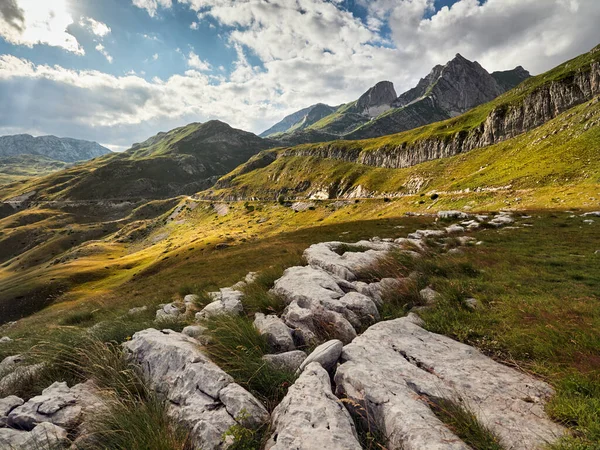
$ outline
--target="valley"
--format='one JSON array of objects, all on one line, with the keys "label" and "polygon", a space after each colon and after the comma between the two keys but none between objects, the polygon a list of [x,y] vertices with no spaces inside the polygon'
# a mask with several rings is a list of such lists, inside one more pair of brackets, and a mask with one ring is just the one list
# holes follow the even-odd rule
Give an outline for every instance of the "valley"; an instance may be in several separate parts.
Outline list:
[{"label": "valley", "polygon": [[109,153],[91,144],[85,157],[38,153],[0,153],[0,234],[0,405],[13,405],[0,410],[0,444],[30,442],[45,426],[56,434],[59,447],[170,450],[210,448],[253,449],[315,448],[329,441],[332,449],[510,449],[595,450],[600,440],[600,80],[600,46],[535,77],[520,66],[511,71],[491,73],[460,55],[436,68],[414,88],[399,96],[391,82],[381,81],[355,101],[334,107],[320,102],[286,117],[259,136],[214,119],[159,133],[121,153]]}]

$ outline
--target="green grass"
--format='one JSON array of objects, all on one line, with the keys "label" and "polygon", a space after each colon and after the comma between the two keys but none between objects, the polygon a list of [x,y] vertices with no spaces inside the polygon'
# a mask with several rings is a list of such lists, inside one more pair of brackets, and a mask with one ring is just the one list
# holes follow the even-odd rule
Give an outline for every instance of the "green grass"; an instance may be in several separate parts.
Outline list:
[{"label": "green grass", "polygon": [[250,391],[266,405],[269,410],[273,409],[285,395],[287,388],[296,380],[294,374],[272,368],[261,359],[262,356],[269,353],[269,348],[265,337],[261,336],[253,325],[253,321],[245,317],[219,316],[206,321],[205,324],[209,330],[210,341],[206,346],[207,353],[215,363],[234,378],[236,382]]},{"label": "green grass", "polygon": [[81,311],[75,312],[69,314],[60,320],[59,324],[68,326],[73,325],[80,325],[92,322],[94,319],[94,312],[88,311]]},{"label": "green grass", "polygon": [[430,399],[430,406],[435,415],[452,431],[474,450],[503,450],[500,440],[493,432],[479,422],[475,415],[464,406],[457,402],[441,398]]}]

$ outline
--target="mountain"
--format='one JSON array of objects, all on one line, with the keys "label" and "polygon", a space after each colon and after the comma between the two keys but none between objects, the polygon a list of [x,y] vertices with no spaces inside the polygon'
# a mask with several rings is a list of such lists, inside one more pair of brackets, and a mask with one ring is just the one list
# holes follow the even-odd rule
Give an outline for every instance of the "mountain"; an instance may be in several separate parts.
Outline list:
[{"label": "mountain", "polygon": [[362,139],[396,133],[460,115],[472,108],[492,100],[501,94],[513,88],[531,75],[520,66],[512,70],[490,74],[476,62],[472,62],[458,54],[445,65],[438,65],[412,89],[398,96],[392,82],[382,81],[371,88],[356,101],[342,105],[336,111],[305,127],[294,129],[288,128],[271,137],[280,141],[282,145],[292,145],[311,142],[321,142],[338,139]]},{"label": "mountain", "polygon": [[284,119],[259,135],[261,137],[275,137],[280,134],[287,133],[304,129],[315,123],[321,119],[333,113],[338,108],[320,103],[303,109],[285,117]]},{"label": "mountain", "polygon": [[[453,118],[396,134],[359,141],[342,140],[264,151],[233,172],[220,179],[213,189],[202,194],[206,198],[240,199],[251,198],[273,199],[282,195],[295,198],[349,198],[382,195],[425,194],[433,189],[455,192],[466,190],[496,189],[510,184],[525,189],[550,188],[557,179],[581,187],[600,178],[599,156],[596,143],[600,140],[600,45],[594,49],[543,74],[528,79],[515,88],[486,103]],[[413,90],[399,97],[399,101],[409,102],[405,108],[424,103],[422,93],[431,87],[433,93],[442,88],[448,93],[447,66],[437,68]],[[469,92],[446,97],[435,105],[455,108],[470,99],[481,98],[499,85],[488,81],[468,87],[464,83],[459,85]],[[451,72],[462,71],[466,76],[470,70],[481,71],[476,65],[459,63]],[[431,106],[435,100],[426,96]]]},{"label": "mountain", "polygon": [[[367,123],[345,136],[348,139],[361,139],[381,136],[411,129],[431,123],[457,116],[477,106],[492,100],[513,87],[521,81],[525,74],[522,68],[500,73],[495,78],[476,62],[472,62],[458,54],[444,66],[436,66],[427,77],[421,80],[416,87],[403,94],[394,102],[393,107],[374,120]],[[502,86],[498,83],[497,78],[502,81]]]},{"label": "mountain", "polygon": [[260,151],[274,146],[273,142],[261,138],[251,133],[235,129],[220,121],[211,121],[204,123],[194,123],[163,133],[158,134],[122,153],[113,153],[56,173],[29,181],[4,186],[0,191],[0,197],[8,198],[35,190],[35,195],[30,199],[47,200],[74,200],[160,198],[193,193],[208,187],[220,176],[230,171]]},{"label": "mountain", "polygon": [[43,156],[52,160],[66,162],[70,163],[89,160],[107,154],[111,154],[110,150],[94,142],[87,141],[68,138],[59,138],[55,136],[44,136],[36,137],[26,134],[5,136],[0,137],[0,157],[24,155],[38,155]]}]

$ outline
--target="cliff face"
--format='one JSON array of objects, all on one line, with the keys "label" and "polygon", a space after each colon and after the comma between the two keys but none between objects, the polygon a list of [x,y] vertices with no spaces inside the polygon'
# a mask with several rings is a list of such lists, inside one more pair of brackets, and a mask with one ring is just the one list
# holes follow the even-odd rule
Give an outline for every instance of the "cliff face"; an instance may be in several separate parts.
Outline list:
[{"label": "cliff face", "polygon": [[313,156],[338,159],[372,166],[388,168],[398,168],[409,167],[430,160],[452,156],[460,153],[498,143],[533,129],[547,122],[566,110],[600,95],[600,62],[593,62],[588,70],[579,72],[566,78],[543,85],[527,95],[518,103],[508,106],[494,108],[482,124],[468,131],[460,131],[444,138],[436,137],[419,140],[415,142],[392,146],[383,146],[375,150],[363,151],[359,149],[349,150],[342,144],[329,143],[309,148],[293,148],[281,152],[279,156]]}]

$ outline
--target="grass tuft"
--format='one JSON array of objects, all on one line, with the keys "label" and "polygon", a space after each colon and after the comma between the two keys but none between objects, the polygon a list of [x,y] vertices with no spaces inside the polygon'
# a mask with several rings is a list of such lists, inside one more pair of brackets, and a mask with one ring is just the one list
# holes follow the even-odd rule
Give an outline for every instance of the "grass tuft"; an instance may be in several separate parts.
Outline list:
[{"label": "grass tuft", "polygon": [[474,450],[503,450],[499,437],[494,434],[491,430],[479,422],[475,415],[464,406],[457,402],[442,398],[429,398],[430,406],[435,415],[453,432]]},{"label": "grass tuft", "polygon": [[275,369],[260,358],[270,351],[265,337],[260,335],[249,318],[223,315],[209,319],[205,323],[209,331],[210,341],[206,347],[208,353],[212,361],[233,377],[237,382],[255,395],[271,410],[276,406],[285,395],[287,389],[295,380],[295,374]]}]

